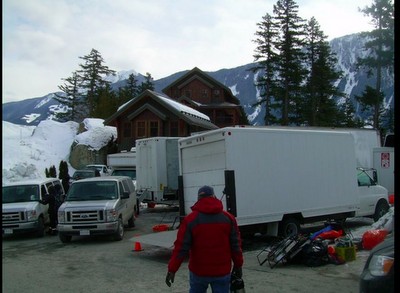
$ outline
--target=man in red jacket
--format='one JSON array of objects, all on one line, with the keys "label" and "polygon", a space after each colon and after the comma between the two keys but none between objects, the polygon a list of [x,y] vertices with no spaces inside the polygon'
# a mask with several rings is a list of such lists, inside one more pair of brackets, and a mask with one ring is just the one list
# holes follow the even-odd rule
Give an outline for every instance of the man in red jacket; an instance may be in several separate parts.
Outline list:
[{"label": "man in red jacket", "polygon": [[229,292],[231,273],[240,279],[242,276],[242,271],[243,259],[240,234],[235,217],[229,213],[223,210],[223,205],[221,201],[215,197],[213,188],[209,186],[202,186],[198,192],[198,201],[191,207],[192,212],[183,219],[180,225],[171,258],[168,264],[168,270],[166,278],[166,283],[169,287],[174,281],[175,274],[186,257],[190,255],[189,260],[190,282],[190,292],[195,293],[206,292],[210,284],[213,293],[225,293]]}]

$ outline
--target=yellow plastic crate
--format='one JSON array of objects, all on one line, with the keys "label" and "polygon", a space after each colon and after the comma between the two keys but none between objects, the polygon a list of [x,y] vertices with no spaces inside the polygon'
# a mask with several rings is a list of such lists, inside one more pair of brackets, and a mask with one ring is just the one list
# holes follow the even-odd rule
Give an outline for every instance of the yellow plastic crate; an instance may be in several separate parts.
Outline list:
[{"label": "yellow plastic crate", "polygon": [[337,255],[338,256],[347,262],[348,261],[352,261],[356,259],[356,249],[354,245],[350,247],[335,247],[335,251]]}]

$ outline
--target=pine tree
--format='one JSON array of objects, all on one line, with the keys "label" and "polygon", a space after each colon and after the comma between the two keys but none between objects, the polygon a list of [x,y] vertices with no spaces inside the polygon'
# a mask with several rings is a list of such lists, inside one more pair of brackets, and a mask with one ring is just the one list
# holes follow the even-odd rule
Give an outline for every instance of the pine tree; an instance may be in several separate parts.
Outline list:
[{"label": "pine tree", "polygon": [[146,90],[154,90],[153,78],[152,78],[151,74],[147,72],[145,77],[145,81],[141,83],[140,87],[139,85],[139,89],[138,93],[140,94]]},{"label": "pine tree", "polygon": [[63,79],[66,83],[57,87],[64,93],[62,95],[56,94],[55,100],[65,106],[64,112],[60,112],[56,114],[56,118],[57,118],[63,122],[68,121],[72,121],[79,122],[86,117],[82,114],[84,113],[84,105],[82,102],[82,97],[80,94],[80,78],[77,72],[73,72],[71,77]]},{"label": "pine tree", "polygon": [[[361,96],[355,95],[355,99],[360,103],[362,111],[371,117],[375,117],[376,114],[378,118],[384,113],[383,104],[384,96],[383,92],[379,92],[374,88],[370,86],[367,86],[365,90],[362,92]],[[376,126],[375,119],[370,119],[369,125],[376,129]],[[379,107],[378,109],[376,108]]]},{"label": "pine tree", "polygon": [[99,102],[99,93],[101,93],[101,89],[105,88],[106,84],[111,84],[111,82],[104,79],[105,76],[110,75],[114,75],[115,71],[108,68],[108,66],[104,65],[104,60],[101,55],[96,49],[92,49],[89,55],[87,55],[78,58],[84,59],[84,63],[79,65],[82,68],[78,72],[82,78],[82,83],[81,87],[85,93],[85,101],[88,106],[88,116],[93,117],[94,112]]},{"label": "pine tree", "polygon": [[67,192],[69,188],[69,181],[70,177],[68,168],[68,164],[67,162],[62,160],[59,165],[59,175],[58,177],[61,181],[65,192]]},{"label": "pine tree", "polygon": [[[365,15],[371,17],[375,29],[370,32],[365,32],[364,34],[369,40],[364,44],[364,49],[370,53],[366,57],[358,59],[358,65],[362,67],[367,68],[370,75],[374,74],[376,77],[375,91],[373,93],[370,89],[366,89],[365,93],[367,96],[359,96],[359,102],[373,108],[373,126],[376,130],[380,128],[380,115],[382,114],[381,107],[383,100],[381,97],[382,70],[386,69],[393,70],[394,62],[394,6],[391,0],[373,0],[372,5],[360,10]],[[375,94],[375,97],[371,97],[370,94]]]},{"label": "pine tree", "polygon": [[53,178],[57,178],[57,171],[55,166],[53,164],[49,169],[48,173],[48,177]]},{"label": "pine tree", "polygon": [[354,106],[349,96],[346,95],[342,98],[344,98],[344,102],[340,105],[338,113],[336,122],[333,126],[340,127],[357,128],[361,128],[364,126],[360,118],[356,118]]},{"label": "pine tree", "polygon": [[280,33],[279,39],[275,44],[279,56],[277,64],[277,91],[274,90],[275,98],[281,105],[281,125],[288,125],[291,123],[299,124],[299,105],[302,94],[302,82],[306,73],[302,63],[304,59],[304,54],[302,51],[304,44],[302,37],[304,36],[303,26],[304,28],[304,20],[298,16],[298,5],[292,0],[278,0],[273,8],[274,20]]},{"label": "pine tree", "polygon": [[255,85],[259,90],[260,94],[260,98],[258,102],[253,104],[253,107],[262,106],[264,103],[265,111],[264,121],[265,125],[275,124],[277,121],[276,117],[272,114],[272,110],[278,106],[273,104],[273,92],[275,85],[274,75],[276,68],[277,61],[278,56],[275,52],[276,48],[274,46],[278,33],[274,24],[271,16],[267,13],[257,25],[259,29],[255,34],[257,37],[254,41],[257,45],[254,56],[254,60],[257,62],[255,67],[251,69],[254,72],[259,72]]},{"label": "pine tree", "polygon": [[301,117],[302,123],[312,126],[330,126],[334,125],[338,114],[338,110],[335,102],[332,96],[345,96],[334,85],[335,81],[340,78],[340,73],[335,70],[335,66],[337,62],[336,56],[331,51],[329,44],[326,40],[327,38],[321,30],[319,24],[313,16],[306,26],[306,36],[305,40],[306,60],[307,68],[309,68],[309,73],[306,81],[304,98],[302,102]]},{"label": "pine tree", "polygon": [[127,96],[127,100],[130,100],[136,97],[139,93],[139,87],[137,84],[137,79],[136,79],[134,74],[133,73],[129,75],[127,82],[123,89],[125,90]]},{"label": "pine tree", "polygon": [[106,84],[103,88],[99,88],[97,94],[98,98],[98,102],[97,102],[93,111],[92,116],[98,118],[105,119],[113,114],[117,111],[118,107],[118,100],[115,93],[111,90],[110,85]]},{"label": "pine tree", "polygon": [[139,95],[139,88],[138,81],[133,73],[129,75],[127,82],[125,86],[118,89],[117,97],[118,101],[118,105],[122,105]]}]

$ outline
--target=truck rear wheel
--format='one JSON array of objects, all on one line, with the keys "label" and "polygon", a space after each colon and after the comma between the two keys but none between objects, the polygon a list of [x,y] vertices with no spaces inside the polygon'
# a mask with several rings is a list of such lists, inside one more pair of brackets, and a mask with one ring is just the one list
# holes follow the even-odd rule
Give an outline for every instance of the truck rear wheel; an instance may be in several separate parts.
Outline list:
[{"label": "truck rear wheel", "polygon": [[295,218],[293,217],[289,217],[291,218],[285,218],[280,222],[279,227],[279,234],[283,237],[285,238],[291,236],[299,234],[300,230],[300,225],[299,221]]},{"label": "truck rear wheel", "polygon": [[[135,227],[135,212],[134,212],[131,217],[128,221],[128,227],[133,228],[131,227]],[[136,211],[136,208],[135,209]]]},{"label": "truck rear wheel", "polygon": [[121,218],[119,218],[118,221],[118,225],[117,230],[114,236],[114,240],[119,241],[123,239],[124,233],[124,226]]},{"label": "truck rear wheel", "polygon": [[36,235],[38,237],[43,237],[45,233],[45,228],[44,221],[42,217],[41,216],[38,220],[38,225]]},{"label": "truck rear wheel", "polygon": [[377,221],[384,215],[388,212],[389,208],[388,204],[384,201],[380,200],[382,201],[379,201],[376,207],[375,212],[373,218],[375,222]]}]

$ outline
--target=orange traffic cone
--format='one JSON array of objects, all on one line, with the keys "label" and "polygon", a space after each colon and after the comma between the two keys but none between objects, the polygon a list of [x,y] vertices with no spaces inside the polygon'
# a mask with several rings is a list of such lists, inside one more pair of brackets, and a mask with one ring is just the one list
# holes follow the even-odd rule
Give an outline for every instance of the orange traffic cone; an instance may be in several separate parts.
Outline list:
[{"label": "orange traffic cone", "polygon": [[135,246],[134,251],[142,251],[143,250],[141,246],[141,243],[139,242],[135,242]]}]

